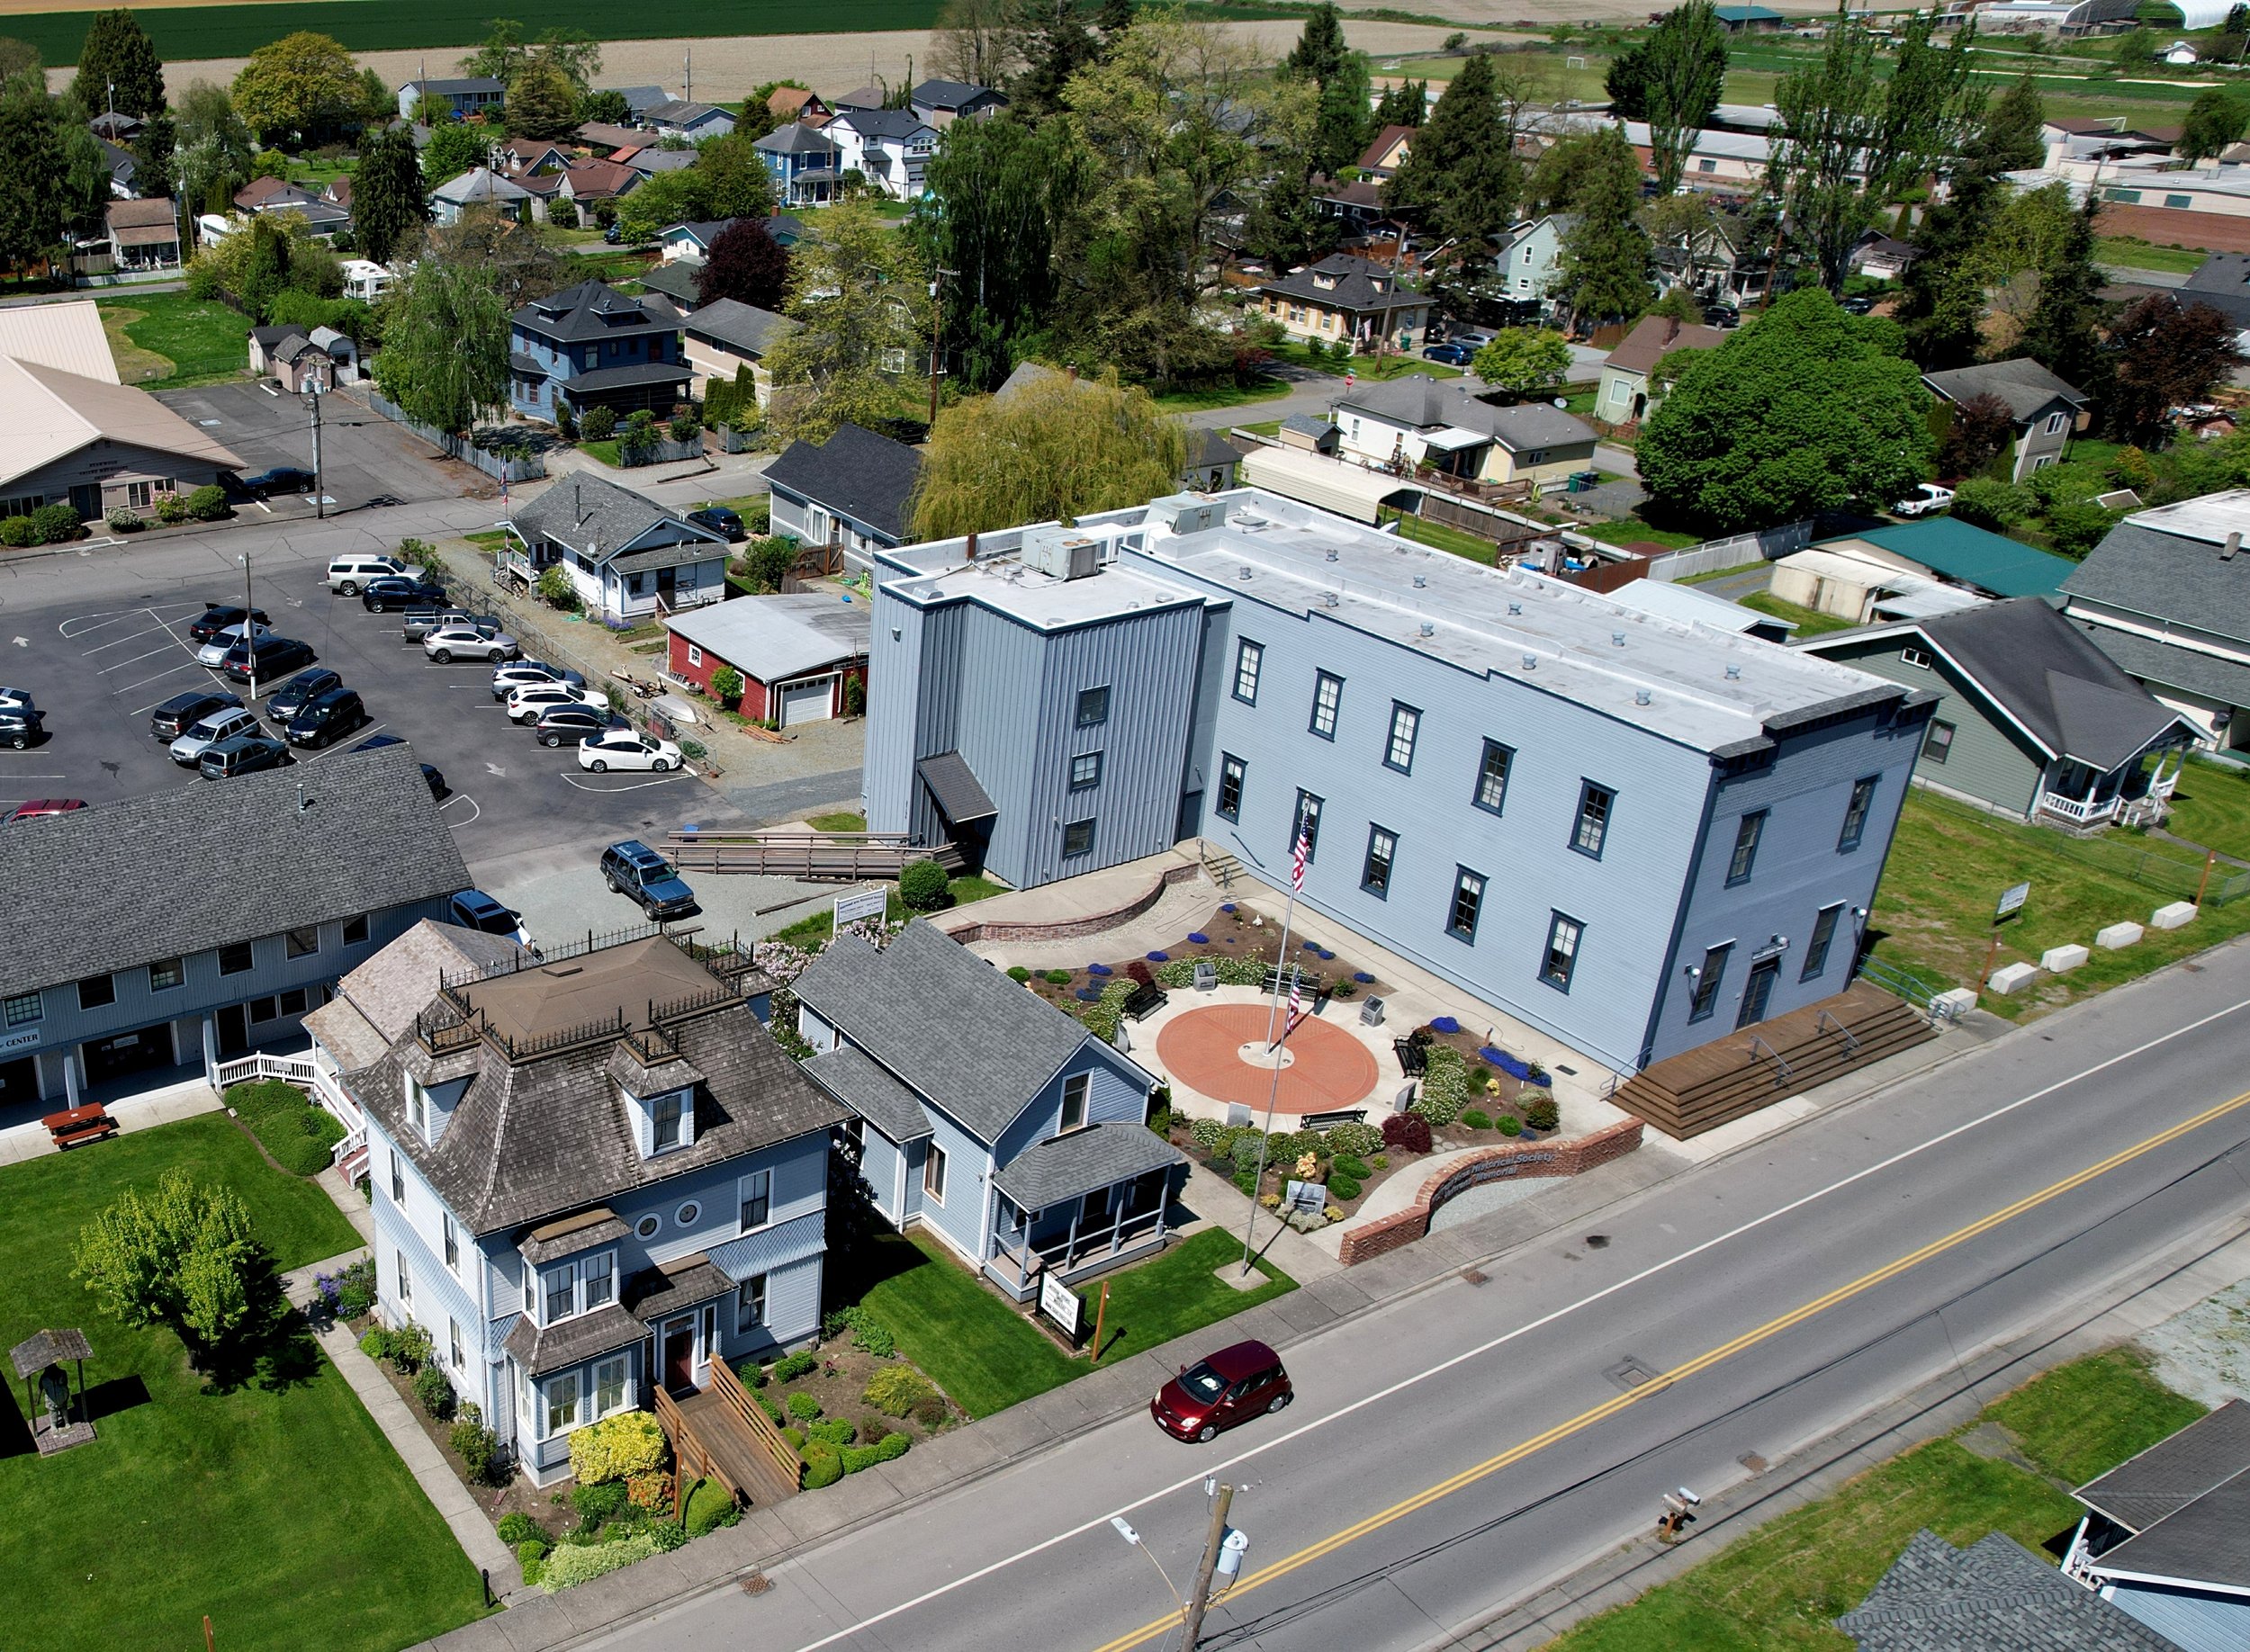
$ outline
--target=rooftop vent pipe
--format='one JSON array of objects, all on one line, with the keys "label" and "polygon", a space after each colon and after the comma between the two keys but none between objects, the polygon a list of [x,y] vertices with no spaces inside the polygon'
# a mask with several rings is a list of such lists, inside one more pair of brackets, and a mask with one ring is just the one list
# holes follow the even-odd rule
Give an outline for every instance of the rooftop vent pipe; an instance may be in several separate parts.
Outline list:
[{"label": "rooftop vent pipe", "polygon": [[2238,530],[2229,532],[2221,551],[2221,560],[2232,560],[2241,547],[2242,533]]},{"label": "rooftop vent pipe", "polygon": [[1741,667],[1737,664],[1728,664],[1724,669],[1725,678],[1730,680],[1738,680],[1741,676]]},{"label": "rooftop vent pipe", "polygon": [[1435,635],[1435,626],[1431,622],[1424,621],[1418,626],[1418,635],[1423,638],[1429,638]]}]

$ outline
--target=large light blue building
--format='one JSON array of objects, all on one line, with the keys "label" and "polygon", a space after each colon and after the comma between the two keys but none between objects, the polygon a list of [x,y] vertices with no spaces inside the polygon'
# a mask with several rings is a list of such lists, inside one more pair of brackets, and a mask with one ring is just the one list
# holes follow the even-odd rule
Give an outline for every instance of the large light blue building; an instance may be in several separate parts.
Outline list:
[{"label": "large light blue building", "polygon": [[1932,702],[1901,686],[1759,641],[1638,611],[1538,575],[1484,568],[1254,489],[1183,496],[1078,521],[878,552],[865,788],[869,827],[961,844],[999,878],[1024,887],[1118,864],[1200,835],[1238,856],[1255,876],[1284,887],[1298,824],[1313,840],[1304,898],[1313,908],[1609,1066],[1628,1071],[1844,989]]},{"label": "large light blue building", "polygon": [[315,1033],[365,1121],[381,1317],[429,1331],[436,1361],[462,1397],[473,1399],[527,1477],[544,1485],[568,1472],[570,1433],[610,1414],[652,1405],[657,1384],[678,1398],[710,1385],[714,1364],[810,1341],[820,1328],[830,1134],[848,1115],[813,1086],[756,1019],[748,993],[765,982],[693,956],[684,937],[653,934],[544,963],[517,956],[450,968],[423,929],[353,974]]}]

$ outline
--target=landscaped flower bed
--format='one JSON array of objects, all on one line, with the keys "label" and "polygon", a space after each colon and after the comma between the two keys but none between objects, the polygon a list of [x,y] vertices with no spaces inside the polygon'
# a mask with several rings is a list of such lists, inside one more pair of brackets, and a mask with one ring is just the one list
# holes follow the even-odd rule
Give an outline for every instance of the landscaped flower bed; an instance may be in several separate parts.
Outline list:
[{"label": "landscaped flower bed", "polygon": [[830,1315],[823,1328],[827,1338],[818,1349],[787,1355],[769,1365],[747,1359],[735,1367],[745,1386],[806,1461],[805,1487],[816,1490],[850,1474],[904,1455],[914,1445],[955,1424],[959,1415],[934,1382],[896,1353],[892,1333],[865,1308],[852,1307]]}]

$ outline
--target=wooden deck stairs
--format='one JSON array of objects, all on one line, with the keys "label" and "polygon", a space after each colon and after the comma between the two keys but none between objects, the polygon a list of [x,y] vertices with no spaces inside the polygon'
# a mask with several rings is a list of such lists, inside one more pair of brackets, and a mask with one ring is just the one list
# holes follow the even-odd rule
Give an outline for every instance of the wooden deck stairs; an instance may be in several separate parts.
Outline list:
[{"label": "wooden deck stairs", "polygon": [[807,880],[849,882],[896,878],[905,865],[922,858],[936,860],[951,876],[967,870],[967,859],[958,847],[950,843],[927,847],[912,846],[903,835],[853,833],[674,831],[667,839],[668,854],[682,872],[740,873],[790,876]]},{"label": "wooden deck stairs", "polygon": [[1843,993],[1760,1023],[1651,1065],[1617,1089],[1611,1100],[1675,1140],[1693,1136],[1937,1037],[1925,1013],[1865,981],[1855,981]]},{"label": "wooden deck stairs", "polygon": [[670,1442],[683,1486],[688,1477],[710,1477],[726,1488],[739,1501],[767,1506],[796,1494],[801,1484],[803,1462],[769,1416],[759,1407],[724,1361],[714,1360],[710,1385],[676,1398],[660,1387],[656,1389],[656,1413]]}]

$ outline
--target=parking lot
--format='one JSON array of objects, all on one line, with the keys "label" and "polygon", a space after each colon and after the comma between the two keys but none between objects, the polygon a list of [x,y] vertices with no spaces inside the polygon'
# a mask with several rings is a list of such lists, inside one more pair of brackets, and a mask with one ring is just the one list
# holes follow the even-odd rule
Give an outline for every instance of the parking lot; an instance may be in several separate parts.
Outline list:
[{"label": "parking lot", "polygon": [[[579,770],[573,748],[547,749],[508,719],[490,692],[490,668],[482,661],[436,665],[400,635],[400,615],[366,613],[358,598],[331,596],[325,583],[325,561],[279,552],[255,559],[250,579],[255,605],[267,612],[277,634],[301,639],[364,699],[371,723],[323,751],[299,751],[296,773],[315,784],[326,758],[378,732],[400,735],[442,771],[450,788],[441,810],[479,880],[504,884],[567,866],[592,867],[600,845],[622,837],[660,835],[683,823],[738,824],[741,817],[692,773],[594,775]],[[210,602],[243,602],[243,579],[214,568],[215,558],[155,554],[150,551],[110,560],[101,579],[88,564],[66,557],[11,583],[0,620],[0,683],[30,690],[46,717],[47,738],[23,753],[0,750],[0,811],[35,797],[74,797],[98,804],[167,786],[214,785],[176,765],[148,729],[152,708],[189,689],[232,687],[197,663],[186,629]],[[597,880],[569,927],[632,922],[638,911],[622,897],[603,894]]]},{"label": "parking lot", "polygon": [[[457,495],[466,482],[480,480],[464,467],[440,461],[425,444],[342,393],[322,397],[322,472],[330,511],[357,507],[372,499],[421,500]],[[280,465],[311,469],[311,430],[306,400],[266,381],[158,392],[158,400],[239,455],[244,477]],[[313,509],[310,490],[256,503],[237,501],[242,510],[276,515],[306,514]]]}]

